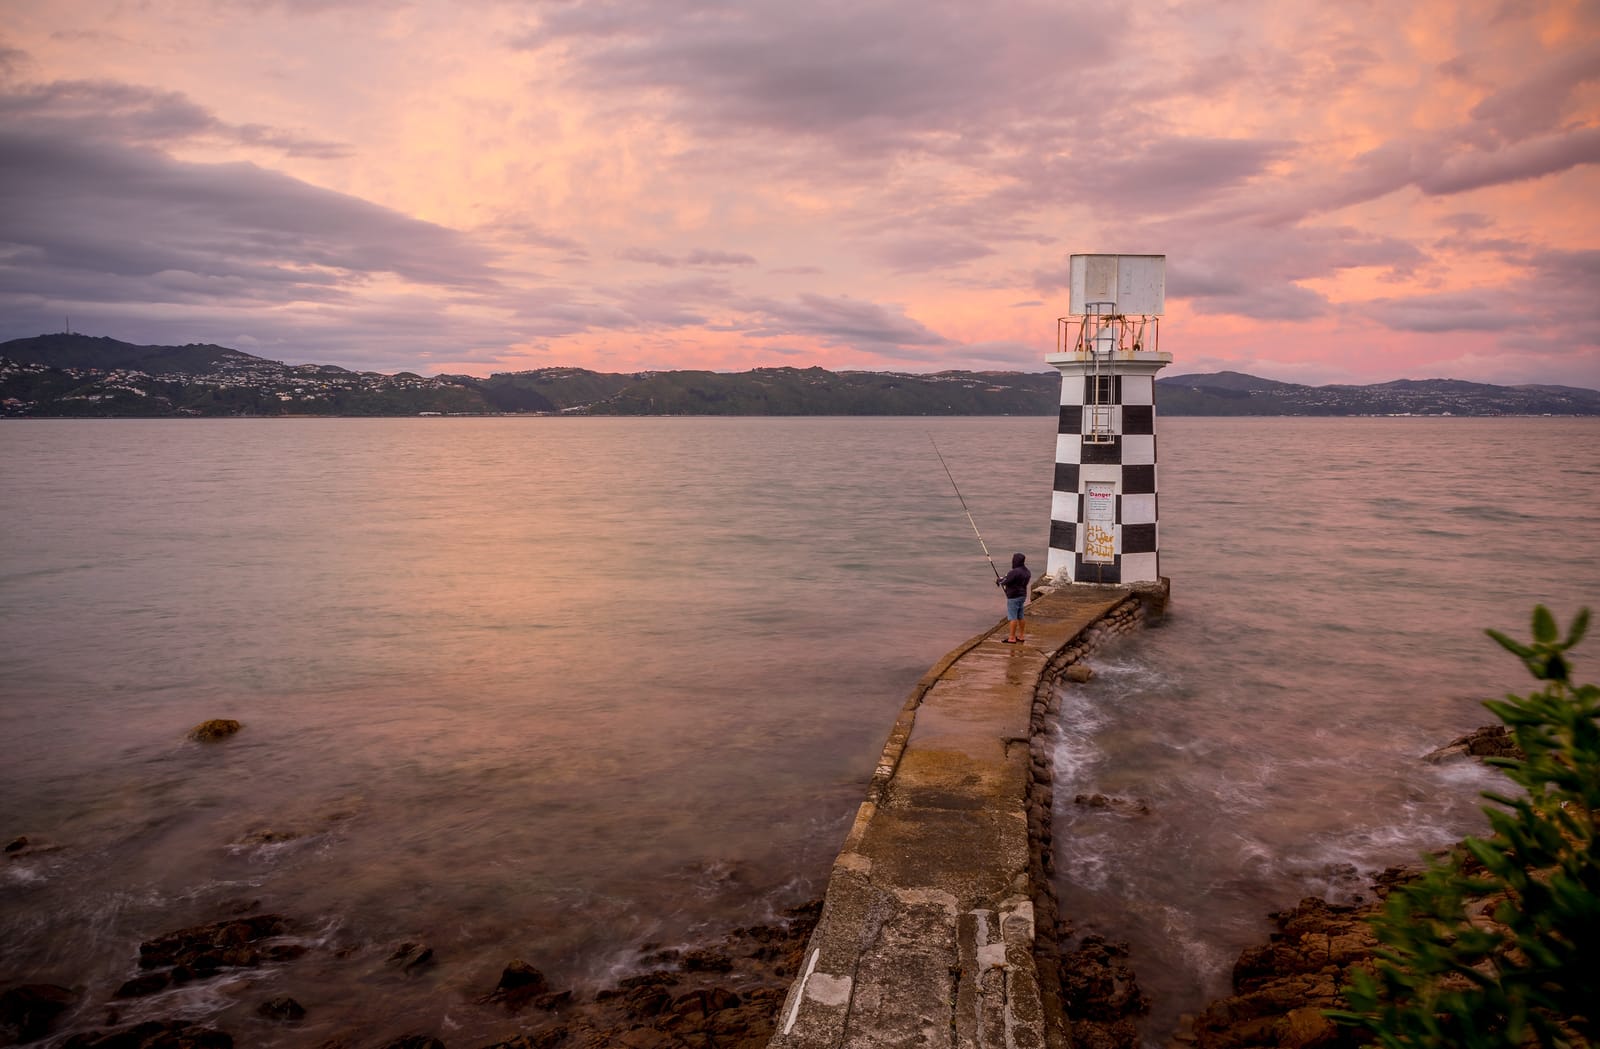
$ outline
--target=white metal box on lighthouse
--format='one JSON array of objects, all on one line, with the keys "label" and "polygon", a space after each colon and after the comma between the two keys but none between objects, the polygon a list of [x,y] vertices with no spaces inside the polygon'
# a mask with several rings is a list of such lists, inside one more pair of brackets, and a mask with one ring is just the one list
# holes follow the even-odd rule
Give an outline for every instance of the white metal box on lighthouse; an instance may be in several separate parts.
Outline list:
[{"label": "white metal box on lighthouse", "polygon": [[1079,254],[1070,256],[1070,315],[1059,319],[1056,351],[1045,359],[1063,375],[1046,573],[1057,583],[1128,585],[1160,581],[1157,453],[1155,427],[1155,377],[1173,357],[1159,348],[1159,321],[1165,309],[1164,255]]}]

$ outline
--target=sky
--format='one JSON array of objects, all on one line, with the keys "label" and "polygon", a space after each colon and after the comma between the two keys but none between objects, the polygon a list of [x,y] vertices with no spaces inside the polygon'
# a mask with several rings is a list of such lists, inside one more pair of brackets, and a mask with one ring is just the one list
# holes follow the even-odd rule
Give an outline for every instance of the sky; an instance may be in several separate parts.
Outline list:
[{"label": "sky", "polygon": [[1600,0],[965,0],[136,0],[0,0],[0,340],[68,330],[146,344],[214,343],[284,361],[390,372],[487,374],[562,365],[618,372],[784,366],[924,372],[949,369],[1046,371],[1068,301],[1068,259],[1074,252],[1166,255],[1166,306],[1160,333],[1171,376],[1229,369],[1313,384],[1435,377],[1600,387]]}]

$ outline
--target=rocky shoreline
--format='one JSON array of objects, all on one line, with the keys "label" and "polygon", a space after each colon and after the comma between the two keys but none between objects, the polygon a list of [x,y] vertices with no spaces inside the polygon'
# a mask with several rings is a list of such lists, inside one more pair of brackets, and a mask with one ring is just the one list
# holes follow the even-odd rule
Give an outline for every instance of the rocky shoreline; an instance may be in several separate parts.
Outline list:
[{"label": "rocky shoreline", "polygon": [[[507,963],[496,986],[472,997],[477,1005],[505,1013],[506,1036],[486,1044],[477,1038],[472,1049],[760,1049],[771,1037],[774,1021],[821,908],[820,900],[787,911],[781,921],[736,929],[714,943],[690,949],[641,947],[643,972],[590,995],[550,987],[542,971],[518,958]],[[233,1049],[235,1034],[209,1024],[179,1018],[122,1023],[122,1012],[132,1001],[193,982],[216,979],[270,962],[294,962],[310,949],[292,940],[296,922],[279,914],[238,914],[157,937],[140,945],[140,975],[127,980],[104,1002],[84,1002],[82,990],[49,984],[21,984],[0,990],[0,1046],[40,1041],[54,1034],[59,1021],[75,1010],[103,1009],[104,1024],[74,1033],[54,1044],[60,1049]],[[438,1031],[418,1031],[380,1041],[354,1029],[320,1041],[316,1049],[448,1049]],[[307,1010],[292,997],[281,995],[259,1002],[254,1013],[264,1021],[292,1027],[306,1018]],[[396,944],[387,964],[411,973],[433,964],[433,951],[425,943]]]},{"label": "rocky shoreline", "polygon": [[[779,922],[738,928],[710,944],[676,950],[648,944],[639,952],[642,972],[589,995],[551,987],[541,970],[518,958],[507,962],[497,985],[470,996],[478,1006],[505,1011],[507,1036],[470,1049],[763,1049],[822,908],[818,899],[786,912]],[[1370,964],[1377,943],[1367,922],[1393,888],[1416,874],[1417,868],[1395,867],[1374,879],[1371,899],[1336,905],[1314,896],[1270,916],[1277,927],[1265,944],[1244,950],[1233,970],[1233,994],[1211,1003],[1170,1038],[1171,1049],[1356,1049],[1358,1032],[1332,1024],[1322,1011],[1346,1007],[1341,991],[1352,967]],[[255,913],[251,904],[236,913],[148,940],[139,949],[140,974],[124,982],[105,1002],[85,1003],[83,989],[36,983],[0,987],[0,1047],[49,1039],[66,1015],[99,1007],[105,1022],[52,1043],[57,1049],[232,1049],[236,1041],[230,1031],[180,1018],[121,1023],[128,1003],[179,986],[273,963],[292,963],[312,950],[292,935],[297,923],[284,915]],[[1056,919],[1051,938],[1061,1001],[1075,1049],[1139,1049],[1138,1021],[1150,1004],[1138,984],[1127,946],[1095,935],[1077,937],[1069,920]],[[450,1049],[436,1031],[418,1031],[383,1041],[353,1029],[320,1041],[314,1049]],[[1516,753],[1503,726],[1488,726],[1452,741],[1424,759],[1434,762]],[[306,1009],[292,997],[280,995],[257,1003],[257,1018],[291,1027],[306,1018]],[[424,943],[395,944],[386,964],[407,973],[433,964],[433,950]],[[4,848],[7,856],[20,857],[56,847],[19,837]],[[1095,795],[1075,798],[1077,804],[1114,808],[1123,801]]]}]

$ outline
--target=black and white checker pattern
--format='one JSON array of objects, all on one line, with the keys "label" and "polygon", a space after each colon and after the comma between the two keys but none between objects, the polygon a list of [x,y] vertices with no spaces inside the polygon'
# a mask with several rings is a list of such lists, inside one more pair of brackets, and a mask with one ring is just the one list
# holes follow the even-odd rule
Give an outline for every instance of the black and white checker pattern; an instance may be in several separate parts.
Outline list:
[{"label": "black and white checker pattern", "polygon": [[[1078,367],[1062,366],[1063,378],[1047,571],[1056,574],[1069,568],[1072,582],[1130,583],[1159,580],[1156,437],[1154,431],[1154,370],[1141,374],[1087,375],[1088,362]],[[1112,484],[1116,493],[1114,559],[1111,563],[1084,562],[1085,487],[1093,481]],[[1085,443],[1083,433],[1092,426],[1086,419],[1085,403],[1109,406],[1110,441],[1106,443]],[[1099,382],[1099,398],[1092,397],[1090,383]]]}]

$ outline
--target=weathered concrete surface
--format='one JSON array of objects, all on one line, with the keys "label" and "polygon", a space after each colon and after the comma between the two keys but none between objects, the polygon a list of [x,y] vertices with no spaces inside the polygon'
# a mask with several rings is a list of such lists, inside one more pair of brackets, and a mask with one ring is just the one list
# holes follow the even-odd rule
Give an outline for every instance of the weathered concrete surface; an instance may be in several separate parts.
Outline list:
[{"label": "weathered concrete surface", "polygon": [[1036,693],[1085,649],[1083,637],[1115,609],[1126,618],[1139,604],[1129,590],[1066,587],[1043,593],[1027,607],[1027,643],[1004,644],[1005,623],[953,650],[919,682],[901,712],[846,842],[833,867],[820,920],[778,1020],[772,1049],[915,1047],[1052,1047],[1066,1045],[1059,1005],[1041,986],[1035,955],[1035,903],[1042,875],[1037,845],[1030,864],[1029,814],[1031,725],[1036,724]]}]

